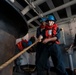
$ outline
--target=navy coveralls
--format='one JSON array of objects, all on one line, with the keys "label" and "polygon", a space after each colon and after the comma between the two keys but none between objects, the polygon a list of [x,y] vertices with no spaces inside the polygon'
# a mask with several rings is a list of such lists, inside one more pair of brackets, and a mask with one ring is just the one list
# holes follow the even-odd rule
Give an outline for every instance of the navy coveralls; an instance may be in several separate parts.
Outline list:
[{"label": "navy coveralls", "polygon": [[[68,75],[66,71],[64,66],[62,57],[60,48],[58,44],[54,43],[50,44],[50,43],[46,44],[45,45],[44,51],[43,49],[41,56],[40,54],[40,57],[36,66],[37,66],[37,75],[44,75],[44,68],[46,67],[46,63],[47,63],[49,57],[51,56],[54,66],[57,70],[57,75]],[[56,36],[58,40],[60,37],[60,33],[59,34],[58,31]],[[42,34],[44,37],[45,39],[45,29],[44,31],[43,29]]]},{"label": "navy coveralls", "polygon": [[[36,62],[36,66],[42,54],[45,47],[45,46],[42,42],[38,42],[40,43],[37,43],[36,52],[36,61],[35,64]],[[37,27],[36,37],[38,38],[42,33],[40,26],[38,29]],[[48,60],[47,63],[45,64],[47,64],[45,69],[49,69],[50,68],[50,64]]]},{"label": "navy coveralls", "polygon": [[[18,57],[17,60],[16,58],[14,62],[15,66],[15,71],[19,72],[21,70],[20,65],[21,67],[21,60],[20,62],[21,58],[22,57]],[[17,45],[16,46],[15,54],[18,54],[20,51]]]}]

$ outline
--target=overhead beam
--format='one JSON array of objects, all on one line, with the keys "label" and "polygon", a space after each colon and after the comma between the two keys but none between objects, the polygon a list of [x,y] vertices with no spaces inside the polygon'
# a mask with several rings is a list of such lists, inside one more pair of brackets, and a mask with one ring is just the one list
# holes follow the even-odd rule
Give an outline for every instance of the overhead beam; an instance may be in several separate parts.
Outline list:
[{"label": "overhead beam", "polygon": [[[36,5],[40,5],[42,3],[46,1],[47,0],[38,0],[31,3],[36,6]],[[30,6],[28,6],[24,8],[21,12],[24,16],[31,8],[30,7]]]},{"label": "overhead beam", "polygon": [[30,27],[35,28],[35,26],[34,25],[30,23],[29,26],[32,26]]},{"label": "overhead beam", "polygon": [[[66,9],[67,16],[70,17],[72,15],[71,10],[70,6],[69,8],[68,6]],[[65,4],[66,3],[70,1],[71,0],[63,0]],[[68,14],[68,12],[69,12],[69,13]]]},{"label": "overhead beam", "polygon": [[22,10],[24,8],[16,1],[15,0],[14,4],[18,9]]},{"label": "overhead beam", "polygon": [[72,20],[73,21],[76,17],[76,15],[72,15],[74,16],[71,16],[67,18],[61,19],[58,21],[56,22],[59,23],[66,22],[70,22]]},{"label": "overhead beam", "polygon": [[[74,4],[76,4],[76,0],[72,0],[74,1],[71,1],[60,6],[53,9],[42,14],[44,16],[52,13],[60,10],[70,6]],[[38,16],[37,16],[33,18],[28,21],[28,23],[29,23],[39,18]]]},{"label": "overhead beam", "polygon": [[[21,10],[24,8],[16,1],[14,3],[17,8]],[[33,16],[29,13],[25,14],[31,18],[33,18]],[[34,21],[39,25],[41,24],[37,21],[39,20]],[[33,25],[32,27],[34,27]]]},{"label": "overhead beam", "polygon": [[[46,2],[48,5],[50,9],[50,10],[56,7],[54,5],[52,1],[53,0],[47,0]],[[57,12],[53,12],[54,15],[56,19],[57,20],[61,19],[60,18]]]},{"label": "overhead beam", "polygon": [[[31,18],[33,18],[33,16],[28,12],[29,13],[25,14]],[[40,25],[40,22],[37,20],[34,21],[39,25]]]},{"label": "overhead beam", "polygon": [[37,4],[36,9],[40,12],[38,13],[43,13],[43,12],[39,6]]}]

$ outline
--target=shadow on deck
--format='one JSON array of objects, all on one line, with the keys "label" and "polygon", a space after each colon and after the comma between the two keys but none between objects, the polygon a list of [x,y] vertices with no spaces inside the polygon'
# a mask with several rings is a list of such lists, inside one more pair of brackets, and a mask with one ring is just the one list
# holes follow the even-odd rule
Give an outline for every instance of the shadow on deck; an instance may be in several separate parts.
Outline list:
[{"label": "shadow on deck", "polygon": [[[18,71],[15,70],[15,66],[14,69],[13,75],[37,75],[37,74],[36,70],[35,65],[24,65],[26,66],[21,66],[21,69]],[[56,73],[56,69],[53,67],[50,68],[50,73],[48,74],[47,72],[47,75],[58,75]],[[74,72],[72,72],[68,67],[66,70],[68,73],[68,75],[75,75],[76,75],[76,74],[76,73]],[[72,74],[74,73],[75,73],[75,74]]]}]

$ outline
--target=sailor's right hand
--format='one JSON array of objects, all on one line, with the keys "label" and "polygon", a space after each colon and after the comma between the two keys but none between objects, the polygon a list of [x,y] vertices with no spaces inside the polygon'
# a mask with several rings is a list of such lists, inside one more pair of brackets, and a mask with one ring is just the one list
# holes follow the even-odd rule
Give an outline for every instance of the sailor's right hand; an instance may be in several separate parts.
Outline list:
[{"label": "sailor's right hand", "polygon": [[41,34],[38,39],[39,42],[41,42],[43,38],[43,36]]}]

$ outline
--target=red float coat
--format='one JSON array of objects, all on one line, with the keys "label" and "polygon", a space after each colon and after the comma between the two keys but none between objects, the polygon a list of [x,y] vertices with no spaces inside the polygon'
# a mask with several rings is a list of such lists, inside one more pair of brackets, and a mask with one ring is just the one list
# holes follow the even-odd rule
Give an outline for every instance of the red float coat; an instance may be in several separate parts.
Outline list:
[{"label": "red float coat", "polygon": [[[45,34],[46,38],[49,38],[56,37],[57,33],[57,31],[58,25],[56,24],[51,25],[53,26],[46,25],[45,30]],[[53,42],[56,42],[54,43],[60,44],[59,40],[57,40]]]}]

